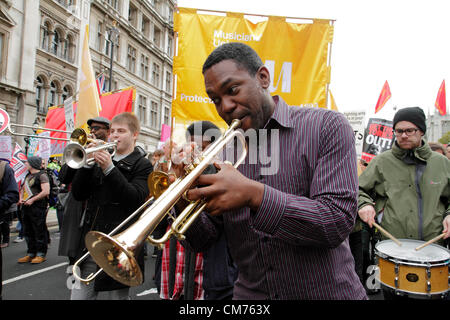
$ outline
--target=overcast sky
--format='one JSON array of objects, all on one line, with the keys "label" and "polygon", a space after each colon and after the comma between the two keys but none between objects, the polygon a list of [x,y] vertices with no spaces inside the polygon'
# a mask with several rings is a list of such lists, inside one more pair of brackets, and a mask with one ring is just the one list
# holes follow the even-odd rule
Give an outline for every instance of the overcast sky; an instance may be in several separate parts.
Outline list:
[{"label": "overcast sky", "polygon": [[[427,114],[435,110],[434,105],[441,82],[446,79],[446,92],[450,91],[450,0],[376,0],[372,1],[360,0],[278,0],[274,1],[260,0],[178,0],[178,6],[202,9],[307,18],[336,19],[331,59],[331,79],[330,88],[340,111],[366,110],[369,117],[392,119],[395,107],[400,108],[412,106],[421,106]],[[383,85],[387,79],[393,95],[382,110],[374,116],[374,110]]]}]

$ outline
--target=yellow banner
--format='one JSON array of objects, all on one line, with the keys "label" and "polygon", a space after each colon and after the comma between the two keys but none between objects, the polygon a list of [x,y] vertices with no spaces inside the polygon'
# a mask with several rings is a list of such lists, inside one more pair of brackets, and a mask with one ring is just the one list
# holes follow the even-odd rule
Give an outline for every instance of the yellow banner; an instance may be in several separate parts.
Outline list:
[{"label": "yellow banner", "polygon": [[297,23],[287,22],[286,18],[270,16],[265,21],[254,23],[247,19],[241,13],[228,13],[224,16],[208,14],[199,14],[196,9],[178,8],[175,17],[174,29],[178,34],[178,47],[173,66],[175,77],[175,86],[174,99],[172,105],[172,116],[182,121],[210,120],[221,127],[224,123],[217,113],[214,105],[205,92],[202,66],[208,55],[217,47],[224,43],[231,42],[242,42],[252,47],[259,55],[271,74],[272,83],[270,89],[272,95],[280,95],[289,105],[300,106],[315,106],[326,108],[326,88],[330,78],[330,68],[328,64],[328,50],[333,37],[333,26],[330,20],[311,20],[311,23]]}]

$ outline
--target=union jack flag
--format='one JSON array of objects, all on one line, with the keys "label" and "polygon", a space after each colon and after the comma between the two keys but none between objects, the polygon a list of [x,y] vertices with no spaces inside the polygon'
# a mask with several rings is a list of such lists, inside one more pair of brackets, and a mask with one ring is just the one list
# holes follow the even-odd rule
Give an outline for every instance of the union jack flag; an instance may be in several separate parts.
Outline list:
[{"label": "union jack flag", "polygon": [[101,73],[97,78],[96,80],[99,96],[105,92],[105,77],[103,73]]}]

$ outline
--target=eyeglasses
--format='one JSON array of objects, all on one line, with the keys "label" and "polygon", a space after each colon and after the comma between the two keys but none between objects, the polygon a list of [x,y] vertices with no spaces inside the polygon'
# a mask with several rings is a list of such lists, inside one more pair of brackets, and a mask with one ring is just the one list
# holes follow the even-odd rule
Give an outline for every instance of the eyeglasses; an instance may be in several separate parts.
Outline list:
[{"label": "eyeglasses", "polygon": [[415,132],[419,130],[420,129],[414,128],[408,128],[406,129],[397,129],[393,130],[394,134],[397,136],[402,136],[404,132],[408,136],[412,136]]},{"label": "eyeglasses", "polygon": [[103,129],[107,130],[106,129],[108,128],[101,126],[90,126],[89,129],[91,131],[95,131],[93,130],[97,131]]}]

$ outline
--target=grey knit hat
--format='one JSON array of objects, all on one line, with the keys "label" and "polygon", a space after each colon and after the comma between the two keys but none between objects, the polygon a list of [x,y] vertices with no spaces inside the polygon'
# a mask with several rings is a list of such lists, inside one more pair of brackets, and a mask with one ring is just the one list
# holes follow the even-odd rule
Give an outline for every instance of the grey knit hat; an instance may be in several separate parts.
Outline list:
[{"label": "grey knit hat", "polygon": [[27,158],[27,162],[29,163],[32,168],[40,170],[42,162],[42,158],[37,156],[31,156]]}]

